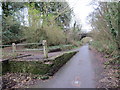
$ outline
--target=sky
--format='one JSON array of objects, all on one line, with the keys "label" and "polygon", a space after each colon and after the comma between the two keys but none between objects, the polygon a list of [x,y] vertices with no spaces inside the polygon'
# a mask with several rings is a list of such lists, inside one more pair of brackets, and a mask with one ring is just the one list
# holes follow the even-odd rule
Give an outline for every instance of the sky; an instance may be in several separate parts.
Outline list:
[{"label": "sky", "polygon": [[89,14],[89,13],[93,11],[92,5],[91,7],[89,4],[91,1],[92,0],[68,0],[68,2],[71,8],[73,8],[74,14],[75,14],[75,18],[77,21],[77,22],[82,24],[82,30],[86,32],[89,32],[91,28],[90,24],[86,23],[89,21],[87,21],[87,17]]},{"label": "sky", "polygon": [[2,4],[0,2],[0,15],[2,15],[2,11],[1,13],[2,10],[1,4],[2,6]]}]

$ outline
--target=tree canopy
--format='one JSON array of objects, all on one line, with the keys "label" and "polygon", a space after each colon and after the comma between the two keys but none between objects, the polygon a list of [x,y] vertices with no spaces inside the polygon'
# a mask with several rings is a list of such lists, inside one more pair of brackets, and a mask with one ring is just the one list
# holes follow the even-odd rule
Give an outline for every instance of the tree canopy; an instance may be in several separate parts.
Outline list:
[{"label": "tree canopy", "polygon": [[[71,21],[71,14],[73,13],[72,10],[67,2],[2,2],[2,16],[3,20],[2,24],[3,28],[3,43],[7,43],[16,40],[22,39],[26,39],[27,42],[39,42],[44,39],[48,40],[48,43],[51,44],[61,44],[66,42],[69,43],[69,40],[67,40],[67,36],[65,32],[67,28],[68,29],[71,29],[70,25]],[[75,26],[74,26],[72,27],[79,28]],[[27,26],[26,24],[27,22]],[[74,33],[73,35],[75,35]]]}]

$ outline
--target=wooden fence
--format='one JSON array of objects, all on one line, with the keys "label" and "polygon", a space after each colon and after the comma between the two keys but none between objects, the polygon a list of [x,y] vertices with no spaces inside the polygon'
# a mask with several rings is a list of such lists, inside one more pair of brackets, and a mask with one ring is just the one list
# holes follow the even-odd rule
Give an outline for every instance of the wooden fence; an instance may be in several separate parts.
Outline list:
[{"label": "wooden fence", "polygon": [[[7,47],[5,46],[12,47],[12,52],[14,53],[20,51],[38,51],[36,50],[41,51],[45,52],[44,53],[44,57],[47,58],[48,58],[48,54],[47,41],[45,40],[43,40],[42,43],[32,43],[18,44],[12,43],[12,45],[0,45],[2,47]],[[29,49],[17,50],[17,46],[25,46],[26,45],[40,45],[44,47],[41,49]]]}]

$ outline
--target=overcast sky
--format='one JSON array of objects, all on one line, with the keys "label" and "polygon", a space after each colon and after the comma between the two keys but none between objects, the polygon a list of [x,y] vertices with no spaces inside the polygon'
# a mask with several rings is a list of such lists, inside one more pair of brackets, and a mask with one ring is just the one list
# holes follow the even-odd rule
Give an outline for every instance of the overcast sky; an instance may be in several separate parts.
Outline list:
[{"label": "overcast sky", "polygon": [[0,15],[2,15],[2,11],[1,13],[2,9],[2,4],[0,2]]},{"label": "overcast sky", "polygon": [[90,24],[87,24],[87,17],[89,14],[89,13],[93,11],[92,5],[91,7],[89,4],[91,1],[92,0],[68,0],[68,4],[69,2],[71,9],[72,7],[75,14],[75,18],[77,19],[78,23],[82,23],[82,29],[86,31],[89,31],[90,27],[91,28]]}]

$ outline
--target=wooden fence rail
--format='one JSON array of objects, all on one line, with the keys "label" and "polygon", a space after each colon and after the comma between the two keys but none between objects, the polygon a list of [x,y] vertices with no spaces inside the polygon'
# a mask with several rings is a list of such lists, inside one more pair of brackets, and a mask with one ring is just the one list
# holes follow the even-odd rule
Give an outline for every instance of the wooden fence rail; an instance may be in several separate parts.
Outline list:
[{"label": "wooden fence rail", "polygon": [[[3,47],[8,46],[12,47],[12,52],[14,53],[20,51],[34,51],[38,50],[39,51],[43,51],[44,53],[44,57],[47,58],[48,58],[48,52],[47,45],[47,41],[45,40],[44,39],[42,43],[27,43],[23,44],[25,43],[21,44],[18,44],[12,43],[12,45],[0,45],[1,46]],[[27,49],[21,50],[17,50],[17,46],[26,46],[27,45],[39,45],[43,46],[43,50],[42,48],[40,49]]]},{"label": "wooden fence rail", "polygon": [[[41,42],[39,43],[28,43],[18,44],[12,43],[12,45],[0,45],[0,46],[4,46],[2,47],[7,46],[12,47],[12,51],[13,53],[18,52],[31,51],[43,51],[45,59],[46,58],[48,57],[48,48],[49,50],[59,48],[58,46],[53,46],[47,47],[47,41],[45,40],[43,40],[42,44]],[[17,50],[17,46],[26,46],[27,45],[39,45],[43,47],[36,49],[27,49]],[[62,47],[66,47],[71,46],[73,45],[65,45]],[[10,50],[9,49],[9,51],[10,51]]]},{"label": "wooden fence rail", "polygon": [[[42,47],[42,43],[24,43],[26,44],[22,43],[24,44],[17,44],[15,45],[20,46],[31,45],[41,45]],[[1,46],[3,47],[8,46],[13,46],[11,45],[0,45]]]}]

